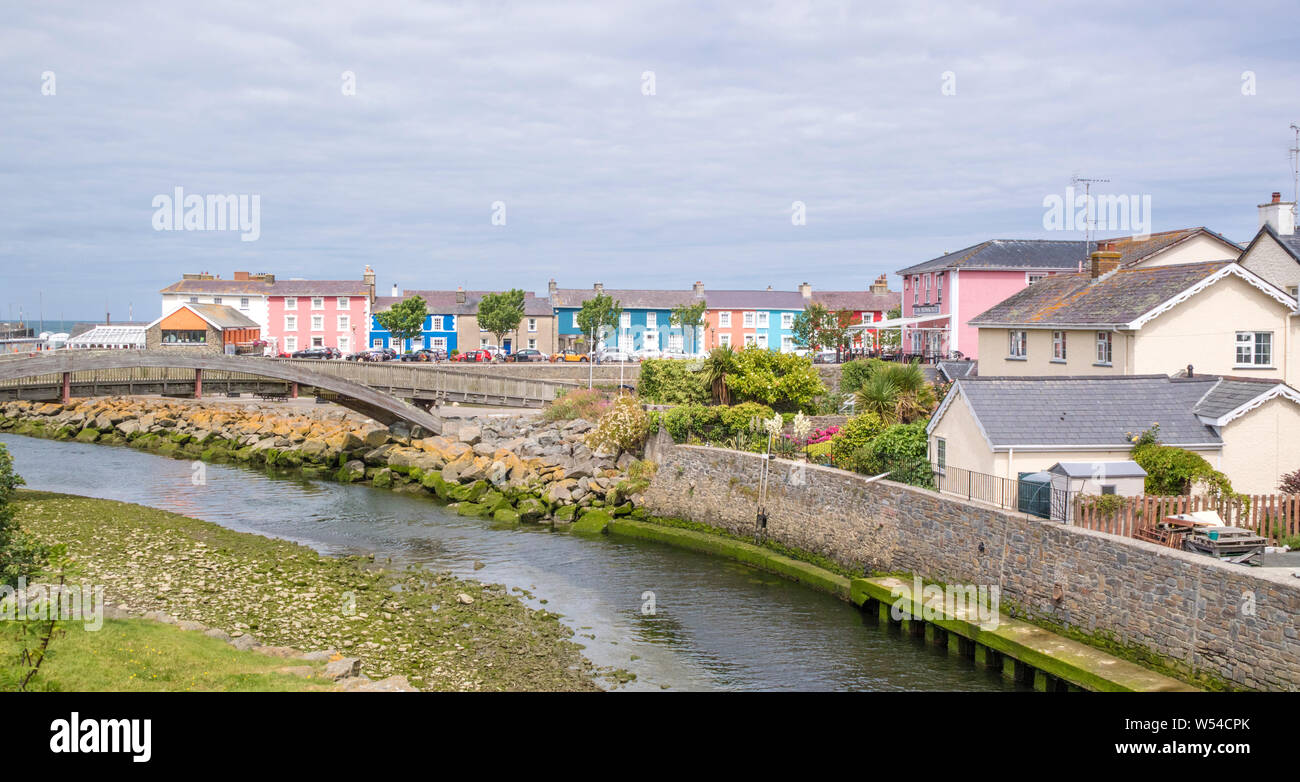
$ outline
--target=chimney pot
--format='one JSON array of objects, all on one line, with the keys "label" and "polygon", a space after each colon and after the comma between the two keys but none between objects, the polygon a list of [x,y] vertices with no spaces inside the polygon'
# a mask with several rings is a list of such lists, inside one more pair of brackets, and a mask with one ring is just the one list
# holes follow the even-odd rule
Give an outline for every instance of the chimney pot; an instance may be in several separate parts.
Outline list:
[{"label": "chimney pot", "polygon": [[1194,376],[1193,365],[1188,363],[1186,370],[1186,377],[1191,378]]},{"label": "chimney pot", "polygon": [[394,283],[392,286],[392,297],[400,297],[400,290],[398,284]]},{"label": "chimney pot", "polygon": [[1281,194],[1279,191],[1275,191],[1271,194],[1272,198],[1272,203],[1281,203]]},{"label": "chimney pot", "polygon": [[1282,202],[1280,192],[1272,192],[1270,202],[1258,205],[1259,227],[1267,225],[1280,236],[1291,236],[1295,234],[1295,219],[1294,202]]}]

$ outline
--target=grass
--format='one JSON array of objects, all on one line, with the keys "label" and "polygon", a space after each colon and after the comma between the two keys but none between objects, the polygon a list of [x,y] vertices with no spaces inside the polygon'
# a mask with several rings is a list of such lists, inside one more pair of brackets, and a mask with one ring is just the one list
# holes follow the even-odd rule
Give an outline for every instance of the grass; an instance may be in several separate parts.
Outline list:
[{"label": "grass", "polygon": [[[287,667],[311,667],[318,675],[325,664],[283,659],[235,649],[221,640],[169,625],[142,619],[108,619],[98,631],[87,631],[81,623],[65,622],[56,635],[34,683],[44,690],[86,692],[239,691],[283,692],[333,690],[332,681],[276,672]],[[0,656],[7,660],[19,654],[11,635],[0,635]]]}]

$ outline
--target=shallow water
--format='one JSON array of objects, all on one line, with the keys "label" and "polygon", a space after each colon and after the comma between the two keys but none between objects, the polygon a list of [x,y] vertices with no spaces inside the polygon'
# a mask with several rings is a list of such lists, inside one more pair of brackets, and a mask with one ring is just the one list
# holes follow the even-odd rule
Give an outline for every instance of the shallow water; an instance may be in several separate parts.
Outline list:
[{"label": "shallow water", "polygon": [[[132,502],[203,519],[236,530],[293,540],[327,554],[370,553],[398,564],[415,563],[474,579],[528,589],[532,605],[562,614],[593,663],[631,670],[638,678],[623,689],[732,690],[998,690],[1012,688],[998,675],[865,620],[855,607],[833,597],[735,563],[655,543],[607,537],[581,537],[530,525],[513,527],[455,515],[427,497],[323,481],[275,477],[255,468],[206,464],[206,486],[192,483],[192,463],[124,448],[1,435],[29,488]],[[653,593],[654,615],[641,613]]]}]

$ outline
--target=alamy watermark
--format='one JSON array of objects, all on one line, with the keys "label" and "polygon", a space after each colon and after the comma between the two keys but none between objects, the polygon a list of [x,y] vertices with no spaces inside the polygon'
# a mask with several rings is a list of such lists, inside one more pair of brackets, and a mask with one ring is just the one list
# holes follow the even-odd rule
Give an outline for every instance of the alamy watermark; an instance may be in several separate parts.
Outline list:
[{"label": "alamy watermark", "polygon": [[1045,209],[1042,222],[1044,230],[1074,231],[1091,230],[1128,232],[1138,238],[1150,237],[1152,225],[1151,195],[1106,194],[1094,195],[1076,191],[1073,186],[1068,186],[1063,196],[1055,194],[1045,195],[1042,204]]},{"label": "alamy watermark", "polygon": [[25,577],[19,577],[17,589],[9,585],[0,585],[0,621],[81,621],[87,631],[99,631],[103,626],[105,602],[103,585],[62,585],[36,584],[28,586]]},{"label": "alamy watermark", "polygon": [[896,621],[907,619],[920,619],[926,621],[958,617],[975,622],[984,630],[997,629],[1000,621],[1000,585],[924,585],[919,577],[914,576],[911,589],[901,586],[892,587],[890,596],[894,601],[891,608],[891,617]]},{"label": "alamy watermark", "polygon": [[151,202],[154,209],[152,224],[155,231],[241,231],[241,241],[247,242],[256,241],[260,236],[260,194],[231,194],[185,195],[182,187],[176,187],[173,194],[157,194]]}]

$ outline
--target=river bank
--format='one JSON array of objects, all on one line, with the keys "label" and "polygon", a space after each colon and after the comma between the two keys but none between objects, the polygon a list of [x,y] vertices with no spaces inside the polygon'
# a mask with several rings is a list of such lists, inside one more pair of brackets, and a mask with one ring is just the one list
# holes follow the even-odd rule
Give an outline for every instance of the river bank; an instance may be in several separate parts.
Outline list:
[{"label": "river bank", "polygon": [[596,690],[596,671],[554,613],[530,608],[502,585],[482,584],[418,568],[392,570],[363,557],[327,557],[296,543],[230,530],[205,521],[138,505],[42,492],[23,492],[15,504],[20,522],[42,540],[66,544],[84,582],[103,585],[108,601],[137,616],[159,611],[178,619],[201,623],[233,636],[252,636],[260,645],[292,647],[305,652],[332,650],[360,659],[360,673],[375,680],[401,675],[421,690]]}]

